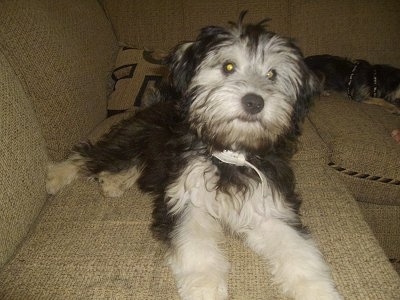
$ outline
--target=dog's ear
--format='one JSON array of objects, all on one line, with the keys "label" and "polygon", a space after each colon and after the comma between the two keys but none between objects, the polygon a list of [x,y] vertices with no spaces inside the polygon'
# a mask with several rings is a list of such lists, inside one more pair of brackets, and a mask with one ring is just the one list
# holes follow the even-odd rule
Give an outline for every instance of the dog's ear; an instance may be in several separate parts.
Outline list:
[{"label": "dog's ear", "polygon": [[170,71],[170,80],[172,84],[180,93],[184,94],[186,91],[190,82],[196,71],[196,69],[202,60],[207,54],[211,50],[217,45],[228,38],[230,34],[225,28],[217,26],[209,26],[201,29],[200,33],[194,42],[185,42],[175,47],[168,58],[168,63]]},{"label": "dog's ear", "polygon": [[295,118],[297,122],[302,122],[306,116],[310,109],[313,103],[314,97],[320,93],[320,83],[315,74],[304,64],[302,70],[303,76],[303,83],[299,90],[298,99],[296,103],[295,112]]},{"label": "dog's ear", "polygon": [[178,92],[184,94],[187,89],[188,84],[194,73],[196,68],[195,61],[196,61],[193,57],[193,49],[194,42],[186,42],[181,44],[180,44],[173,49],[171,53],[167,59],[167,63],[169,66],[170,71],[169,78],[171,83]]}]

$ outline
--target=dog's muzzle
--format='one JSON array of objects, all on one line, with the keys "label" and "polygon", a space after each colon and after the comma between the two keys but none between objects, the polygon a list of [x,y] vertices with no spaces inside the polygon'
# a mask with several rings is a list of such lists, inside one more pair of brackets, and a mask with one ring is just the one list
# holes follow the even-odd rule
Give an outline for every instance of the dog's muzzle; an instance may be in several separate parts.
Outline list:
[{"label": "dog's muzzle", "polygon": [[252,114],[256,114],[262,111],[262,110],[264,106],[264,99],[260,96],[256,94],[252,93],[247,93],[249,94],[244,95],[241,100],[243,108],[244,108],[247,113]]}]

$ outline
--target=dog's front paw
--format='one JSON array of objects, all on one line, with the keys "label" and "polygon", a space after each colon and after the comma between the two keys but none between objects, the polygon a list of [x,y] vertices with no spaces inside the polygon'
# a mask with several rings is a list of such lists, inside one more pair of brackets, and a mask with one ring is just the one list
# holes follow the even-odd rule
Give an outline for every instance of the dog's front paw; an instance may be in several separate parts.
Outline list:
[{"label": "dog's front paw", "polygon": [[221,278],[217,278],[214,276],[210,276],[210,274],[202,273],[198,273],[196,274],[188,275],[178,281],[178,290],[180,295],[182,299],[187,300],[223,300],[228,298],[228,294],[227,287],[225,280]]},{"label": "dog's front paw", "polygon": [[60,163],[54,164],[49,164],[48,169],[46,183],[46,189],[48,194],[53,195],[57,194],[62,188],[72,182],[77,176],[78,172],[78,168],[73,164],[68,161],[65,161]]}]

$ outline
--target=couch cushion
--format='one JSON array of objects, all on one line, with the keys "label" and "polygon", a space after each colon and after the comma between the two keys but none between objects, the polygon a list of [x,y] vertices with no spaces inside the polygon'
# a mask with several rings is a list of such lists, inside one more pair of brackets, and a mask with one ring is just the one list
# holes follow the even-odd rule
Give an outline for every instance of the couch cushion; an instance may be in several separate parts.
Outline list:
[{"label": "couch cushion", "polygon": [[0,185],[1,189],[0,196],[0,266],[13,254],[16,248],[24,237],[40,211],[46,198],[44,182],[47,158],[44,142],[33,108],[14,72],[4,55],[0,52],[0,154]]},{"label": "couch cushion", "polygon": [[[0,297],[7,299],[49,298],[58,299],[73,298],[96,299],[112,298],[131,299],[178,299],[174,279],[164,261],[165,247],[152,238],[149,228],[151,220],[151,198],[141,193],[134,187],[119,199],[106,199],[102,197],[98,187],[95,182],[79,181],[63,191],[48,204],[38,225],[16,256],[0,273]],[[339,289],[346,299],[394,299],[400,288],[398,276],[392,268],[365,223],[355,203],[330,172],[314,165],[299,164],[301,182],[299,189],[306,201],[303,208],[304,220],[309,227],[332,269],[334,277]],[[256,255],[250,251],[237,239],[230,238],[222,245],[232,265],[229,277],[229,286],[232,299],[283,299],[276,285],[272,284],[266,264]],[[319,178],[319,186],[315,187],[315,178]],[[313,176],[309,175],[311,168]]]},{"label": "couch cushion", "polygon": [[298,161],[305,160],[309,160],[313,161],[317,160],[321,162],[321,164],[326,164],[329,160],[328,148],[317,132],[316,128],[314,128],[314,124],[310,121],[309,117],[307,117],[304,122],[301,126],[301,134],[299,138],[298,145],[298,152],[294,155],[293,160]]},{"label": "couch cushion", "polygon": [[400,145],[395,142],[391,135],[392,130],[400,127],[400,117],[390,114],[381,107],[353,102],[344,97],[333,94],[329,97],[323,97],[317,102],[314,110],[310,115],[310,119],[319,134],[329,149],[329,164],[342,178],[357,200],[371,203],[391,205],[400,205]]},{"label": "couch cushion", "polygon": [[365,202],[359,202],[359,205],[366,220],[370,225],[373,232],[383,248],[386,254],[400,275],[400,206],[381,205]]},{"label": "couch cushion", "polygon": [[107,80],[114,59],[116,48],[116,41],[110,24],[97,0],[82,1],[76,0],[67,1],[35,0],[30,1],[18,0],[16,1],[1,1],[0,6],[0,44],[27,90],[33,100],[35,110],[51,155],[55,159],[63,158],[72,145],[99,123],[106,117]]}]

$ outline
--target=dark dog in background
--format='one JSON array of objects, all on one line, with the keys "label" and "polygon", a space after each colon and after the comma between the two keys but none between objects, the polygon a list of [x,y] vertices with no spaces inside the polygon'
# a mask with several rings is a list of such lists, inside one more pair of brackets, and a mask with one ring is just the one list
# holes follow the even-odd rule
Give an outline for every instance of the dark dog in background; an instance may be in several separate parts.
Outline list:
[{"label": "dark dog in background", "polygon": [[391,66],[381,64],[373,65],[364,60],[358,60],[352,61],[345,58],[325,54],[321,55],[310,56],[305,59],[306,64],[317,76],[320,79],[323,91],[334,91],[347,93],[350,99],[360,102],[378,105],[385,107],[389,112],[400,115],[400,70]]}]

